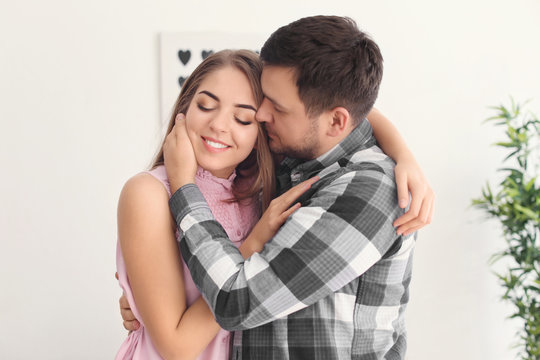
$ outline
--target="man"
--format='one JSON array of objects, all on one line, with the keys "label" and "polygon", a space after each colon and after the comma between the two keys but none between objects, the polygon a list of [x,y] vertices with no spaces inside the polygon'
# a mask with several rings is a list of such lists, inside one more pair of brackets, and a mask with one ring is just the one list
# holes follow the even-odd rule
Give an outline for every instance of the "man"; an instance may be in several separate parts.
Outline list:
[{"label": "man", "polygon": [[165,153],[167,170],[173,195],[170,201],[171,210],[183,235],[180,244],[182,255],[195,281],[223,329],[235,330],[232,353],[234,359],[403,359],[406,348],[404,317],[412,266],[414,237],[397,234],[392,222],[404,211],[398,206],[392,161],[376,145],[369,123],[364,119],[374,104],[382,76],[382,58],[377,45],[348,18],[319,16],[301,19],[279,29],[270,37],[261,50],[263,63],[262,84],[265,98],[257,113],[257,120],[265,124],[272,151],[287,156],[278,170],[278,191],[282,193],[316,174],[321,178],[298,200],[303,203],[262,250],[245,261],[214,218],[194,182],[194,177],[185,168],[187,151],[174,138],[176,129],[169,136]]}]

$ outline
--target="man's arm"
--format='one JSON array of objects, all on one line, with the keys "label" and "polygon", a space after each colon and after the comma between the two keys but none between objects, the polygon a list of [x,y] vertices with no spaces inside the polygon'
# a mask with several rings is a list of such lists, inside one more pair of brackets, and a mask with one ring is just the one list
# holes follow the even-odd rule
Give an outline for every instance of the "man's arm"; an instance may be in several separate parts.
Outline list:
[{"label": "man's arm", "polygon": [[398,238],[392,223],[403,211],[398,208],[394,181],[375,165],[370,163],[367,168],[348,173],[332,181],[323,178],[316,183],[314,193],[304,206],[293,213],[260,254],[254,254],[245,261],[212,215],[198,188],[192,184],[188,184],[175,193],[170,201],[171,209],[182,234],[181,251],[195,282],[210,306],[219,324],[226,329],[243,329],[256,327],[299,310],[331,294],[362,274],[380,259]]}]

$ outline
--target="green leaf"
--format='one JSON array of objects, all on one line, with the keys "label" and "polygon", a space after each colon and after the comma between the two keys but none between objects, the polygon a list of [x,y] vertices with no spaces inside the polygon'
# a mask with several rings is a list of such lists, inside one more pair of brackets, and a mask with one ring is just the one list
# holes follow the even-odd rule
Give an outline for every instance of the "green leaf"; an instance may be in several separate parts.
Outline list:
[{"label": "green leaf", "polygon": [[531,190],[532,186],[535,184],[536,178],[537,177],[535,177],[531,179],[524,187],[527,192]]},{"label": "green leaf", "polygon": [[521,357],[528,360],[540,360],[540,245],[540,190],[536,186],[537,177],[530,179],[528,165],[536,164],[540,156],[540,122],[537,117],[527,112],[523,112],[523,103],[517,103],[511,97],[511,104],[508,108],[503,105],[490,108],[496,113],[485,121],[491,121],[496,126],[504,125],[505,141],[497,141],[494,145],[510,150],[502,162],[510,161],[513,165],[497,169],[504,172],[504,177],[497,186],[492,189],[488,182],[482,189],[482,197],[472,200],[472,205],[482,210],[488,215],[496,218],[500,221],[507,246],[490,257],[489,262],[491,266],[500,259],[508,260],[508,268],[505,273],[494,273],[504,290],[502,299],[514,305],[514,313],[510,316],[523,322],[523,326],[517,336]]},{"label": "green leaf", "polygon": [[515,143],[511,142],[498,142],[494,143],[494,145],[508,148],[513,147],[515,147]]},{"label": "green leaf", "polygon": [[517,210],[526,215],[530,218],[534,220],[540,219],[540,215],[536,213],[532,210],[528,208],[524,207],[519,204],[515,203],[514,206]]}]

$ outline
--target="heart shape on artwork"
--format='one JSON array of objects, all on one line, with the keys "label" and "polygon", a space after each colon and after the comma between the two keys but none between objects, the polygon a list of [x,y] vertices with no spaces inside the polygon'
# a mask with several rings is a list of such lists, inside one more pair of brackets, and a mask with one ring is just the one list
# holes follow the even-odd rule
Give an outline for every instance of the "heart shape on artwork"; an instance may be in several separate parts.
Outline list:
[{"label": "heart shape on artwork", "polygon": [[180,76],[178,79],[178,80],[180,87],[182,87],[187,78]]},{"label": "heart shape on artwork", "polygon": [[209,56],[215,52],[212,50],[202,50],[201,55],[203,60],[207,58]]},{"label": "heart shape on artwork", "polygon": [[188,50],[179,50],[178,52],[178,56],[181,62],[185,65],[189,62],[191,56],[191,52]]}]

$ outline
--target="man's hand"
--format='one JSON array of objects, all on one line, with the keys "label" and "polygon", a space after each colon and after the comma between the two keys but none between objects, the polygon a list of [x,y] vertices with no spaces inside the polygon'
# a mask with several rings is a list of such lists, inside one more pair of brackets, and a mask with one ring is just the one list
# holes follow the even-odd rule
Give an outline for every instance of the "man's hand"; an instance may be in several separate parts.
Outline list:
[{"label": "man's hand", "polygon": [[397,228],[397,233],[407,235],[414,232],[431,223],[434,207],[435,194],[424,175],[420,167],[413,158],[409,161],[402,161],[398,163],[394,169],[398,193],[399,205],[402,208],[406,208],[409,203],[409,191],[411,195],[411,201],[409,210],[395,221],[393,225]]},{"label": "man's hand", "polygon": [[125,294],[123,294],[119,300],[120,310],[123,321],[123,325],[125,329],[129,331],[133,331],[139,329],[140,325],[139,321],[135,317],[131,309]]},{"label": "man's hand", "polygon": [[172,130],[167,136],[163,148],[164,161],[172,195],[181,187],[189,183],[194,183],[197,169],[197,163],[191,142],[188,136],[186,128],[186,119],[184,114],[177,114],[175,125]]}]

